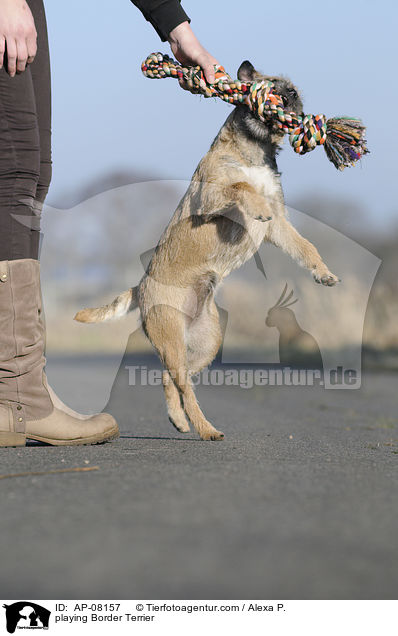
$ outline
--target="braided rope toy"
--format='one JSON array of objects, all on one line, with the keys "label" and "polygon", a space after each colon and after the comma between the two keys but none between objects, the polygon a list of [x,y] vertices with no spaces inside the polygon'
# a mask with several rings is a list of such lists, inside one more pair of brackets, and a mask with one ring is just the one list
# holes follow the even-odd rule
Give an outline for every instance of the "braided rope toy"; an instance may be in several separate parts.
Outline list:
[{"label": "braided rope toy", "polygon": [[171,77],[177,78],[183,88],[208,98],[216,96],[231,104],[245,104],[262,121],[273,119],[282,131],[289,134],[290,143],[296,152],[303,155],[311,151],[318,145],[323,145],[327,156],[337,169],[341,170],[353,164],[368,152],[365,137],[365,128],[360,119],[345,117],[326,119],[325,115],[316,115],[308,114],[303,117],[293,112],[287,112],[284,108],[282,97],[275,93],[273,82],[266,80],[247,82],[232,79],[221,65],[215,65],[215,84],[208,84],[200,67],[184,67],[167,55],[152,52],[142,64],[141,69],[146,77],[156,79]]}]

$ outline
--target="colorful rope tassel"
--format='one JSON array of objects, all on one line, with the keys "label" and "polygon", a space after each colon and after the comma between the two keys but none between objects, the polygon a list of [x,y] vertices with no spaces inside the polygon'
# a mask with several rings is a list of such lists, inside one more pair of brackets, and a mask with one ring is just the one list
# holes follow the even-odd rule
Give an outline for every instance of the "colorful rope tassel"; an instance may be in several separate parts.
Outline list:
[{"label": "colorful rope tassel", "polygon": [[208,84],[200,67],[184,67],[167,55],[152,53],[142,64],[142,72],[147,77],[157,79],[168,77],[173,77],[178,79],[182,87],[205,97],[218,97],[230,104],[245,104],[262,122],[272,118],[283,132],[288,133],[290,142],[295,152],[302,154],[312,151],[317,145],[323,145],[328,158],[339,171],[354,164],[368,151],[365,138],[365,127],[359,119],[344,117],[327,119],[324,115],[307,115],[303,117],[293,112],[287,112],[284,108],[282,97],[274,93],[274,84],[268,80],[245,82],[231,79],[222,66],[215,66],[215,84]]}]

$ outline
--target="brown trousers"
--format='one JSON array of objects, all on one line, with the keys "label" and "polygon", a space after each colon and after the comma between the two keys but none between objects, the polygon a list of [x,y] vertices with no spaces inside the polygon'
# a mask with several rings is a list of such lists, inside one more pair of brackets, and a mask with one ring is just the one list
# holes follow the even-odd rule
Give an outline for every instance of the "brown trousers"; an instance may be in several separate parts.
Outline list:
[{"label": "brown trousers", "polygon": [[40,234],[40,220],[41,208],[48,190],[51,178],[51,94],[49,54],[46,21],[43,0],[27,0],[33,14],[38,35],[38,51],[34,62],[22,73],[11,79],[4,68],[0,70],[0,261],[29,258],[38,259]]}]

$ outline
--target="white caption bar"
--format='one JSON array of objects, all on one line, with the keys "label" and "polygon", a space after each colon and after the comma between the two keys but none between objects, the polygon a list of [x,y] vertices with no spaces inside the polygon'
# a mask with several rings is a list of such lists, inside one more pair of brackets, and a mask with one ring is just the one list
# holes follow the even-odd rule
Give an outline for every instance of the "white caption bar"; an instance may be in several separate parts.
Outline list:
[{"label": "white caption bar", "polygon": [[0,602],[0,633],[13,633],[19,636],[33,630],[47,634],[99,635],[113,633],[122,635],[126,634],[156,634],[191,635],[216,634],[221,630],[250,630],[249,634],[269,634],[273,636],[324,636],[353,633],[372,636],[376,633],[396,633],[398,601],[335,601],[237,600],[211,601],[145,600],[117,601],[41,600],[30,601],[9,600]]}]

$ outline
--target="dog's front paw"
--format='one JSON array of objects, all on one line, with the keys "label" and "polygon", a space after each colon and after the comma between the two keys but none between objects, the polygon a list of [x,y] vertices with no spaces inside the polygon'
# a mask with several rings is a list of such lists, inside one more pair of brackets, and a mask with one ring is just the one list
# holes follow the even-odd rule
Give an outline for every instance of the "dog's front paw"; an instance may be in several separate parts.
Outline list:
[{"label": "dog's front paw", "polygon": [[327,270],[320,270],[316,268],[312,272],[314,280],[318,283],[327,286],[333,286],[342,280],[340,279],[329,271]]}]

